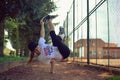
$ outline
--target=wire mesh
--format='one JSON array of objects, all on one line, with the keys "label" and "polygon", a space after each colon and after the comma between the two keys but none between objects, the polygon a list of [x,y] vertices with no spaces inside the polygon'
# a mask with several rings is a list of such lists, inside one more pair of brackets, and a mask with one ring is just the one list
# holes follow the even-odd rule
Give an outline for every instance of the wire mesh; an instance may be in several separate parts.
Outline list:
[{"label": "wire mesh", "polygon": [[[87,17],[87,0],[75,0],[75,11],[73,8],[73,3],[72,3],[67,15],[67,17],[64,23],[65,25],[64,25],[68,40],[68,45],[71,50],[71,54],[70,58],[74,58],[76,62],[87,62],[87,59],[91,60],[90,61],[90,63],[98,64],[99,65],[104,65],[108,66],[119,67],[120,65],[120,41],[119,30],[120,22],[119,24],[120,18],[120,12],[119,14],[120,8],[120,1],[118,0],[90,0],[89,3],[89,16]],[[87,43],[87,36],[89,35],[89,51],[87,49],[88,44]],[[87,35],[88,27],[87,19],[88,17],[89,19],[89,34],[88,34]],[[75,27],[73,27],[73,23],[75,20]],[[87,58],[87,55],[89,54],[89,58]],[[74,15],[72,14],[75,13]],[[73,33],[74,31],[74,35]],[[87,53],[88,51],[89,53]],[[76,12],[73,12],[74,11]]]}]

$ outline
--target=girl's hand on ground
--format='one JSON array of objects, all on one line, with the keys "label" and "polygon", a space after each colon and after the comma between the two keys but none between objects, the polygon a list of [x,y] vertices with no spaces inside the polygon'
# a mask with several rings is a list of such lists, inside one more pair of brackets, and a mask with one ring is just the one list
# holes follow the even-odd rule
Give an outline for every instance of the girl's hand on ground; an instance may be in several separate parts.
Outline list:
[{"label": "girl's hand on ground", "polygon": [[52,71],[52,73],[50,70],[50,74],[54,74],[56,72]]}]

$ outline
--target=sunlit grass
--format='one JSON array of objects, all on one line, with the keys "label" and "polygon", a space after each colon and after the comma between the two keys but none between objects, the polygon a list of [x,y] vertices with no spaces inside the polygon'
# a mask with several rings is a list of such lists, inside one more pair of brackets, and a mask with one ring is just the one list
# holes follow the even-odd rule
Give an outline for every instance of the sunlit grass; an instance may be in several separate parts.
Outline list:
[{"label": "sunlit grass", "polygon": [[4,62],[17,61],[23,61],[27,59],[26,57],[13,56],[9,56],[5,55],[6,56],[0,57],[0,63]]},{"label": "sunlit grass", "polygon": [[120,80],[120,76],[109,76],[105,78],[109,79],[107,80]]},{"label": "sunlit grass", "polygon": [[[2,57],[0,57],[0,63],[6,62],[17,61],[23,61],[27,59],[27,57],[14,56],[10,56],[10,54],[9,54],[11,50],[7,48],[4,48],[4,56]],[[16,55],[15,53],[14,55]]]}]

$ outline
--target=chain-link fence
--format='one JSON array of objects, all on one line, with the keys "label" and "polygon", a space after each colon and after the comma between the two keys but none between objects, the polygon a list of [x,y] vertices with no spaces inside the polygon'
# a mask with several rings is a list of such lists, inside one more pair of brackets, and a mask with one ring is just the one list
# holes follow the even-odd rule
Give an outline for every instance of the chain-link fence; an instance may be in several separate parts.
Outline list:
[{"label": "chain-link fence", "polygon": [[67,14],[66,20],[64,22],[64,26],[67,37],[66,36],[66,41],[68,45],[71,50],[71,58],[75,61],[81,62],[85,62],[89,64],[93,63],[96,64],[110,66],[116,67],[120,67],[120,38],[119,34],[120,18],[120,12],[119,14],[120,8],[120,0],[73,0],[73,2]]}]

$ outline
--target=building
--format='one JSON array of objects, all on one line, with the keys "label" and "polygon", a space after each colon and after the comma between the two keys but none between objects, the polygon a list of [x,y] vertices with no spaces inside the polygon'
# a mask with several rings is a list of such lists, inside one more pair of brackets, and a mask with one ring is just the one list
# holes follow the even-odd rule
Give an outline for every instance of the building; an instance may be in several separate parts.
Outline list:
[{"label": "building", "polygon": [[[109,44],[104,42],[102,39],[90,39],[89,42],[90,50],[89,48],[90,53],[89,51],[90,57],[91,58],[108,58],[108,53],[109,55],[109,57],[112,58],[120,58],[120,47],[117,47],[117,44],[113,43],[109,43]],[[87,39],[81,39],[75,42],[75,47],[74,48],[76,49],[76,53],[80,54],[79,55],[79,57],[86,58],[87,58]]]}]

